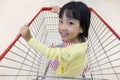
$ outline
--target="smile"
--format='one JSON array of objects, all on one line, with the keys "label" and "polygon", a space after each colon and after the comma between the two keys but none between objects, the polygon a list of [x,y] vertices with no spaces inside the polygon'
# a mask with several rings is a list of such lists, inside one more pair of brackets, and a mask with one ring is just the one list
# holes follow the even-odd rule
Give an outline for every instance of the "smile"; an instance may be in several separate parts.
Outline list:
[{"label": "smile", "polygon": [[61,31],[61,35],[62,37],[66,37],[70,34],[66,33],[62,33]]}]

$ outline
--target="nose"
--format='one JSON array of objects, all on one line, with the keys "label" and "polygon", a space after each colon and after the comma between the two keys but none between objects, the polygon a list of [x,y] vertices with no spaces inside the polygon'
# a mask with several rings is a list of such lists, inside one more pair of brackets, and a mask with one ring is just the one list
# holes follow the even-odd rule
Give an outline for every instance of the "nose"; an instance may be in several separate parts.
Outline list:
[{"label": "nose", "polygon": [[66,24],[62,24],[61,26],[61,30],[67,30],[67,25]]}]

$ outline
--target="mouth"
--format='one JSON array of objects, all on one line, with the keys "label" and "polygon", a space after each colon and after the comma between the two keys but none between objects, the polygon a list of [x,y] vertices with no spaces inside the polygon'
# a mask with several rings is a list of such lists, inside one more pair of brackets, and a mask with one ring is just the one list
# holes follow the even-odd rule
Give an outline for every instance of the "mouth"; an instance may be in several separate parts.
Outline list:
[{"label": "mouth", "polygon": [[62,38],[66,38],[69,34],[65,32],[62,32],[60,33]]}]

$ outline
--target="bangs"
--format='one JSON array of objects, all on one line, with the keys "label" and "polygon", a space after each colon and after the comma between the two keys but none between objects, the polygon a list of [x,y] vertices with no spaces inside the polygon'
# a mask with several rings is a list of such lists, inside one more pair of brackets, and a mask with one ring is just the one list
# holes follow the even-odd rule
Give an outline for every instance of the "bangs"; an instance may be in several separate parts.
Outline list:
[{"label": "bangs", "polygon": [[80,16],[74,9],[66,9],[62,11],[61,11],[59,15],[59,18],[63,18],[64,14],[65,14],[66,17],[71,19],[75,19],[79,20]]}]

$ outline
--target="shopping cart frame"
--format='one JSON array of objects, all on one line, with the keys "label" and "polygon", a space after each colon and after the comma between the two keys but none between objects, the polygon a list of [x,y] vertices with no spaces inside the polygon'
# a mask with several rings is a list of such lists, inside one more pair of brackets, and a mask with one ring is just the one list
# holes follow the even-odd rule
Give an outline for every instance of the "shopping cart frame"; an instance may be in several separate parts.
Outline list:
[{"label": "shopping cart frame", "polygon": [[[97,14],[97,16],[108,28],[118,39],[119,41],[120,39],[120,35],[107,23],[96,11],[92,8],[89,9],[92,11],[96,16]],[[5,50],[2,54],[1,56],[0,54],[0,61],[2,61],[2,60],[6,55],[8,52],[18,40],[21,36],[21,34],[18,34],[17,36],[13,41]],[[31,24],[42,11],[49,11],[53,8],[49,7],[43,7],[35,16],[28,24],[29,27]]]},{"label": "shopping cart frame", "polygon": [[[92,8],[89,9],[96,14],[108,28],[113,32],[116,37],[120,40],[120,35],[107,23],[96,11]],[[18,34],[17,36],[13,41],[5,50],[6,51],[2,51],[4,52],[0,55],[0,62],[2,60],[7,53],[16,42],[21,36],[21,34]],[[45,11],[51,10],[53,8],[51,7],[43,7],[35,16],[28,24],[28,26],[31,24],[40,13],[40,12]]]}]

